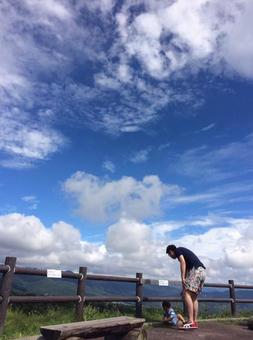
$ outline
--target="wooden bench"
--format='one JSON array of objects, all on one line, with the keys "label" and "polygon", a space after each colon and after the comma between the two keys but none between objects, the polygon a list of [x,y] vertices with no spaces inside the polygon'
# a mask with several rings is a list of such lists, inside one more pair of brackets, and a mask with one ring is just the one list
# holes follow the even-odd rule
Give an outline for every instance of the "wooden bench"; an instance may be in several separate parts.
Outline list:
[{"label": "wooden bench", "polygon": [[42,336],[40,337],[32,337],[29,339],[38,340],[66,340],[64,339],[72,340],[91,339],[89,338],[105,337],[106,340],[143,340],[147,339],[146,331],[144,330],[143,326],[145,319],[130,317],[121,316],[123,317],[117,317],[97,320],[78,322],[57,325],[47,326],[42,326],[40,329]]}]

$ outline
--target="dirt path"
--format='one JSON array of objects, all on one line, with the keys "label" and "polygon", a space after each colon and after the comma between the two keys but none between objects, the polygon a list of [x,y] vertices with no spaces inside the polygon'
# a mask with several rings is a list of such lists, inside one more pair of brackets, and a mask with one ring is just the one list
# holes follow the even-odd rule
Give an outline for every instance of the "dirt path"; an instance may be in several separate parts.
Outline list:
[{"label": "dirt path", "polygon": [[246,340],[253,339],[253,330],[250,330],[245,326],[238,325],[219,322],[201,322],[198,330],[182,330],[172,329],[165,327],[157,327],[159,326],[151,327],[147,328],[148,340],[158,340],[173,339],[177,340],[184,339],[191,340],[195,339],[220,340]]}]

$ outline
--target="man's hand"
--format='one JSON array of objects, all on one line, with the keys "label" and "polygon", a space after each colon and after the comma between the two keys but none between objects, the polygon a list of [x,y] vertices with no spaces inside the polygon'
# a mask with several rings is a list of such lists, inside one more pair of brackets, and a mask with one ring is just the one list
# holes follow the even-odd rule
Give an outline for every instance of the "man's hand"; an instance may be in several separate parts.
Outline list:
[{"label": "man's hand", "polygon": [[186,288],[186,284],[185,279],[182,279],[182,297],[184,297],[185,290]]}]

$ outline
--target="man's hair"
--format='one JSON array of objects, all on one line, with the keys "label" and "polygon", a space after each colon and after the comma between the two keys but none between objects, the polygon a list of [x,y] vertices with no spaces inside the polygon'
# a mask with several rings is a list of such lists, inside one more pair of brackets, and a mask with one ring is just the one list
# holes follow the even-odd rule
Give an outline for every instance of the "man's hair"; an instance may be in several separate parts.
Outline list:
[{"label": "man's hair", "polygon": [[169,308],[171,307],[171,303],[168,301],[163,301],[162,304],[163,309],[164,307]]},{"label": "man's hair", "polygon": [[176,246],[172,244],[173,245],[168,245],[166,249],[166,253],[169,254],[169,251],[174,251],[175,252],[177,248],[176,247]]}]

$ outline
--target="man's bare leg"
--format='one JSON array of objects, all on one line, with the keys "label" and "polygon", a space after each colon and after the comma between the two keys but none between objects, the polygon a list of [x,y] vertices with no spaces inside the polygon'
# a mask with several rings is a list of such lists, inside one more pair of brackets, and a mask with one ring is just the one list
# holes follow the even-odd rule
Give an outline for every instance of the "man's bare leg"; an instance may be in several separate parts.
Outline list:
[{"label": "man's bare leg", "polygon": [[196,322],[197,322],[198,312],[198,305],[197,294],[196,294],[192,292],[191,294],[193,303],[193,321]]},{"label": "man's bare leg", "polygon": [[188,321],[189,323],[193,323],[194,319],[193,311],[194,311],[192,295],[190,294],[192,293],[187,290],[185,290],[184,295],[184,299],[186,306],[188,314]]}]

